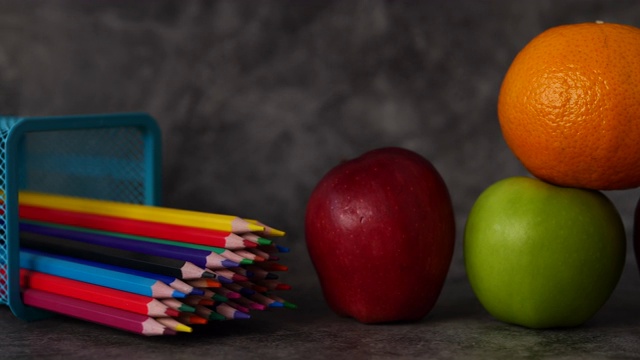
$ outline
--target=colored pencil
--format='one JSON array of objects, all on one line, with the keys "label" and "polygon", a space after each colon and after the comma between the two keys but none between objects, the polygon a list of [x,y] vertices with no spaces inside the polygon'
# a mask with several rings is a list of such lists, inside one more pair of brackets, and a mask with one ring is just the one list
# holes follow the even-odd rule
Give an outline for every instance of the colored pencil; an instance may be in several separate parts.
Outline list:
[{"label": "colored pencil", "polygon": [[241,233],[245,232],[264,231],[265,227],[244,220],[236,216],[201,212],[164,207],[122,203],[118,202],[66,196],[25,191],[20,191],[19,196],[19,203],[27,205],[45,207],[78,212],[155,222],[160,222],[175,225],[186,226]]},{"label": "colored pencil", "polygon": [[181,279],[190,279],[204,277],[217,278],[217,274],[211,274],[187,261],[179,260],[113,248],[105,246],[90,244],[78,241],[57,237],[21,231],[20,236],[21,245],[25,247],[50,253],[76,257],[82,259],[90,260],[145,271],[171,276]]},{"label": "colored pencil", "polygon": [[276,308],[280,308],[284,307],[284,304],[271,298],[259,293],[256,293],[247,298],[260,304],[267,305],[265,306]]},{"label": "colored pencil", "polygon": [[290,252],[290,248],[276,244],[272,244],[270,245],[259,245],[258,248],[262,251],[272,254],[273,253],[286,253]]},{"label": "colored pencil", "polygon": [[208,289],[204,289],[204,293],[202,296],[209,298],[217,302],[226,302],[230,300],[227,297],[217,293],[213,291]]},{"label": "colored pencil", "polygon": [[183,242],[194,242],[206,245],[234,249],[239,249],[255,246],[255,242],[251,242],[234,233],[224,231],[168,224],[157,222],[146,221],[74,211],[45,207],[19,204],[19,218],[37,221],[46,222],[105,231]]},{"label": "colored pencil", "polygon": [[200,278],[202,279],[198,279],[188,280],[187,283],[195,288],[217,288],[221,287],[221,283],[215,280],[204,278]]},{"label": "colored pencil", "polygon": [[26,289],[23,293],[23,301],[27,305],[84,320],[139,334],[150,336],[159,335],[174,335],[176,332],[159,323],[151,317],[98,304],[72,298],[35,289]]},{"label": "colored pencil", "polygon": [[195,314],[185,313],[181,313],[177,318],[177,320],[185,324],[196,325],[203,325],[208,323],[208,319],[206,319],[200,316]]},{"label": "colored pencil", "polygon": [[[286,235],[284,231],[273,228],[257,220],[253,219],[245,219],[247,218],[243,219],[248,223],[263,227],[263,229],[261,230],[256,230],[255,232],[263,233],[266,237],[267,236],[281,237]],[[251,231],[254,232],[253,230]]]},{"label": "colored pencil", "polygon": [[[151,279],[157,280],[187,295],[202,295],[203,291],[192,286],[181,280],[174,277],[128,268],[89,260],[74,258],[68,258],[75,262],[91,266],[115,271],[127,274],[135,275]],[[62,256],[60,255],[52,255],[55,256]]]},{"label": "colored pencil", "polygon": [[[230,269],[233,271],[237,271],[242,274],[252,279],[269,279],[271,280],[280,278],[278,274],[270,272],[257,266],[247,266],[245,267],[239,267]],[[247,272],[251,272],[251,275],[248,275]]]},{"label": "colored pencil", "polygon": [[[240,265],[250,265],[254,263],[253,260],[246,259],[238,255],[232,250],[212,246],[166,240],[145,237],[120,233],[76,227],[70,227],[65,225],[61,225],[53,223],[33,222],[32,223],[46,224],[47,226],[69,228],[86,232],[91,233],[110,236],[117,236],[123,238],[149,243],[170,245],[172,246],[188,248],[202,250],[208,253],[210,258],[214,258],[222,264],[232,267]],[[226,259],[234,263],[222,262]]]},{"label": "colored pencil", "polygon": [[276,261],[278,260],[277,256],[266,252],[258,248],[246,248],[248,249],[244,249],[244,251],[251,253],[264,259],[265,260],[272,260]]},{"label": "colored pencil", "polygon": [[269,290],[267,287],[259,285],[253,282],[246,281],[244,282],[236,282],[236,284],[245,288],[246,289],[250,289],[256,292],[263,293],[263,292],[267,292]]},{"label": "colored pencil", "polygon": [[182,300],[186,304],[192,306],[200,305],[205,306],[210,306],[216,303],[213,299],[207,298],[200,296],[189,296]]},{"label": "colored pencil", "polygon": [[179,300],[174,298],[167,298],[165,299],[160,299],[160,302],[172,309],[176,310],[182,313],[193,313],[195,312],[195,308],[187,304],[186,304]]},{"label": "colored pencil", "polygon": [[121,237],[114,233],[109,235],[83,231],[81,228],[65,227],[42,223],[24,222],[20,222],[19,227],[21,231],[62,238],[73,240],[135,252],[187,261],[199,267],[213,268],[217,269],[232,266],[237,263],[226,259],[214,253],[195,249],[163,244],[156,244],[150,247],[147,242],[139,241]]},{"label": "colored pencil", "polygon": [[248,296],[252,295],[256,292],[255,290],[244,287],[236,283],[232,283],[230,284],[224,284],[223,286],[228,289],[235,292],[239,293],[243,296]]},{"label": "colored pencil", "polygon": [[157,280],[100,268],[86,265],[56,257],[50,256],[44,253],[22,249],[20,252],[20,265],[22,268],[89,283],[156,298],[183,298],[187,295],[180,292]]},{"label": "colored pencil", "polygon": [[168,316],[178,316],[179,312],[168,307],[155,298],[122,291],[43,273],[32,271],[25,269],[21,269],[20,274],[20,282],[23,289],[27,288],[45,291],[52,293],[95,303],[153,317]]},{"label": "colored pencil", "polygon": [[286,300],[274,294],[267,294],[266,296],[283,304],[285,308],[293,309],[297,309],[298,307],[297,305]]},{"label": "colored pencil", "polygon": [[220,287],[220,288],[213,289],[212,291],[218,294],[226,297],[229,299],[236,299],[242,296],[240,293],[236,292],[224,287]]},{"label": "colored pencil", "polygon": [[171,317],[159,317],[154,319],[156,320],[156,321],[164,326],[177,332],[185,332],[189,333],[193,332],[191,327],[184,324]]},{"label": "colored pencil", "polygon": [[196,314],[209,320],[226,320],[226,317],[223,315],[218,313],[211,309],[204,306],[198,305],[196,305],[195,308],[196,310]]},{"label": "colored pencil", "polygon": [[252,260],[255,262],[262,262],[266,260],[266,259],[253,253],[246,250],[235,250],[234,253],[244,258]]},{"label": "colored pencil", "polygon": [[222,277],[224,277],[230,279],[234,282],[236,282],[249,281],[249,280],[246,276],[239,274],[227,269],[221,269],[219,270],[214,270],[213,272]]},{"label": "colored pencil", "polygon": [[244,307],[249,308],[247,309],[262,311],[266,310],[268,307],[267,305],[261,304],[245,297],[240,297],[242,298],[234,299],[233,301]]},{"label": "colored pencil", "polygon": [[249,233],[245,233],[240,235],[242,238],[250,241],[254,242],[259,245],[273,245],[273,240],[258,236],[257,234]]},{"label": "colored pencil", "polygon": [[225,303],[218,303],[213,308],[214,311],[223,316],[228,320],[245,319],[249,319],[251,316],[246,313],[238,310],[232,307]]},{"label": "colored pencil", "polygon": [[250,313],[251,309],[242,305],[234,301],[229,301],[228,304],[230,306],[237,310],[238,310],[245,313]]}]

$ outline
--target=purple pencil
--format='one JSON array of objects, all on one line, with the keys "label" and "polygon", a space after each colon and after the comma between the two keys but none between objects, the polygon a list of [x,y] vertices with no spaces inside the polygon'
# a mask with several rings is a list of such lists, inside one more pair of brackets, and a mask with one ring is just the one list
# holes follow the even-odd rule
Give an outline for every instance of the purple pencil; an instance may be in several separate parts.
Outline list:
[{"label": "purple pencil", "polygon": [[26,305],[35,307],[76,318],[147,336],[164,335],[173,335],[177,333],[148,316],[134,313],[123,310],[55,294],[39,290],[32,289],[28,289],[23,292],[23,300]]},{"label": "purple pencil", "polygon": [[58,237],[88,243],[157,256],[170,258],[189,262],[199,267],[216,269],[239,265],[214,252],[181,246],[164,244],[152,242],[136,240],[113,233],[105,234],[81,228],[76,228],[51,224],[27,222],[20,222],[20,230],[48,236]]}]

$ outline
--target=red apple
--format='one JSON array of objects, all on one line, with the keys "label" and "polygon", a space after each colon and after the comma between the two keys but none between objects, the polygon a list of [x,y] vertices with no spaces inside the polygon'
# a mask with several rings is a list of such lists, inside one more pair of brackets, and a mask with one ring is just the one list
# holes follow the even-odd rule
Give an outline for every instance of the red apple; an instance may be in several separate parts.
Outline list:
[{"label": "red apple", "polygon": [[373,150],[355,159],[341,163],[326,174],[313,191],[307,205],[305,223],[306,241],[310,257],[317,273],[324,296],[331,309],[340,315],[352,317],[363,323],[376,323],[420,320],[432,309],[442,289],[452,258],[455,239],[455,223],[451,200],[445,182],[432,164],[417,153],[405,149],[392,147]]}]

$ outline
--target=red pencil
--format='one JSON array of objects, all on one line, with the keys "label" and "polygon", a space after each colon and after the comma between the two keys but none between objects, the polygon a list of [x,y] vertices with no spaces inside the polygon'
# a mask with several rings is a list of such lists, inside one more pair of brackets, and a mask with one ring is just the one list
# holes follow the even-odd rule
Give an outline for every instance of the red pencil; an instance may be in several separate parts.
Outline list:
[{"label": "red pencil", "polygon": [[160,239],[198,244],[231,249],[243,249],[247,247],[255,247],[256,243],[245,239],[234,233],[194,227],[169,224],[160,222],[154,222],[94,214],[21,204],[19,208],[19,216],[25,219],[56,223],[70,226],[83,227],[92,229]]},{"label": "red pencil", "polygon": [[180,312],[170,308],[158,300],[151,297],[136,294],[56,276],[24,269],[20,269],[20,284],[23,289],[30,288],[49,292],[120,309],[140,314],[154,317],[167,316],[177,316]]},{"label": "red pencil", "polygon": [[159,323],[151,317],[111,307],[34,289],[26,289],[23,293],[23,300],[26,305],[84,320],[139,334],[150,336],[159,335],[173,335],[177,332]]}]

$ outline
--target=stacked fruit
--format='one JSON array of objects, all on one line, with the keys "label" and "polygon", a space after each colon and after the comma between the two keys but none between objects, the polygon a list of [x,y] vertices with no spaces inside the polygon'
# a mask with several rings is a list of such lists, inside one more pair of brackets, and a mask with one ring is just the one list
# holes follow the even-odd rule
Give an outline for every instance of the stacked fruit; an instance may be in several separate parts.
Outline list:
[{"label": "stacked fruit", "polygon": [[620,278],[625,258],[625,232],[619,212],[600,190],[616,190],[634,188],[640,186],[640,94],[640,29],[629,26],[596,22],[555,27],[538,35],[516,56],[503,81],[498,102],[498,114],[503,135],[510,149],[535,178],[515,177],[497,182],[482,193],[470,213],[465,230],[464,256],[469,280],[480,302],[495,317],[503,321],[534,328],[573,326],[581,324],[593,316],[608,299]]}]

